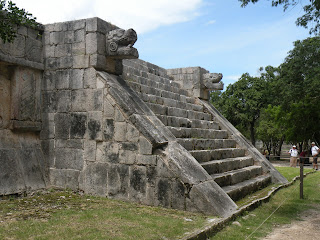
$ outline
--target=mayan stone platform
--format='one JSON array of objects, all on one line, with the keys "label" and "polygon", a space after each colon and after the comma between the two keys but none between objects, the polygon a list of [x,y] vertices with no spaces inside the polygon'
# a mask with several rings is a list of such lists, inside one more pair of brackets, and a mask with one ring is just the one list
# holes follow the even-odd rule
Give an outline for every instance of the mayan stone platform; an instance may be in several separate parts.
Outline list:
[{"label": "mayan stone platform", "polygon": [[18,37],[13,44],[0,44],[0,162],[3,167],[0,173],[0,195],[14,194],[49,187],[68,188],[90,194],[131,201],[154,206],[160,206],[226,217],[237,209],[236,200],[271,183],[284,183],[288,181],[208,102],[209,91],[223,88],[222,74],[209,72],[201,67],[166,69],[138,59],[138,50],[133,47],[138,35],[133,29],[124,30],[98,18],[80,20],[46,25],[39,29],[18,28]]}]

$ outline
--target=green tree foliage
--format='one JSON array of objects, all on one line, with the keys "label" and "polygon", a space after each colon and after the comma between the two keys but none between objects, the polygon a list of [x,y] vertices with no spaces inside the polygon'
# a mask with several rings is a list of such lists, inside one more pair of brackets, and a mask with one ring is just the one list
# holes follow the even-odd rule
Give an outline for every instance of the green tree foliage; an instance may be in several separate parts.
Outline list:
[{"label": "green tree foliage", "polygon": [[247,72],[241,76],[241,77],[237,82],[233,84],[228,86],[225,92],[220,93],[214,93],[211,98],[213,105],[217,107],[228,120],[247,136],[249,135],[252,143],[255,145],[255,126],[258,119],[260,115],[260,110],[265,106],[266,102],[266,97],[267,87],[266,82],[262,79],[255,77],[250,76]]},{"label": "green tree foliage", "polygon": [[[312,34],[319,35],[320,33],[320,0],[310,0],[302,7],[304,12],[304,13],[301,17],[297,18],[296,23],[297,26],[301,26],[305,28],[309,28],[309,33]],[[284,11],[285,11],[291,8],[302,6],[303,2],[304,1],[298,0],[272,0],[271,2],[272,6],[278,7],[276,6],[280,5],[284,5],[283,6]],[[241,7],[245,7],[250,3],[256,3],[260,0],[239,0],[241,3]]]},{"label": "green tree foliage", "polygon": [[238,82],[228,86],[225,92],[212,93],[212,102],[224,116],[242,132],[246,137],[250,137],[252,142],[257,138],[263,141],[268,150],[276,155],[280,155],[282,144],[285,141],[305,146],[310,139],[320,142],[320,112],[318,109],[320,105],[320,37],[311,37],[304,40],[294,42],[294,47],[288,54],[284,62],[277,68],[268,65],[265,69],[261,68],[259,77],[252,77],[247,73],[242,75]]},{"label": "green tree foliage", "polygon": [[319,123],[320,117],[320,111],[317,109],[320,104],[320,37],[314,37],[299,41],[294,42],[294,49],[290,51],[283,64],[280,65],[280,80],[278,83],[278,88],[284,101],[281,102],[282,111],[287,114],[286,121],[286,140],[294,142],[303,142],[309,139],[315,139],[320,140],[320,127]]},{"label": "green tree foliage", "polygon": [[30,27],[37,27],[40,25],[36,22],[36,18],[32,17],[32,14],[29,13],[24,10],[17,7],[16,4],[11,1],[10,1],[0,0],[0,37],[3,41],[4,42],[11,42],[15,39],[16,35],[16,28],[20,26],[20,25],[24,25]]}]

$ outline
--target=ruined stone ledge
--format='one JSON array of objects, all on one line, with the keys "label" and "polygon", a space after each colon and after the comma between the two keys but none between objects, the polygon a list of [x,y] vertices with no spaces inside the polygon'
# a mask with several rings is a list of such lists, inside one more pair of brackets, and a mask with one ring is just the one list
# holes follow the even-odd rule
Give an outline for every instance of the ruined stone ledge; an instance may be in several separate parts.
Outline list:
[{"label": "ruined stone ledge", "polygon": [[12,120],[11,119],[10,129],[12,130],[21,131],[25,131],[40,132],[41,130],[41,122],[24,121]]},{"label": "ruined stone ledge", "polygon": [[6,62],[13,65],[16,65],[28,67],[40,70],[44,70],[44,64],[42,63],[35,62],[20,58],[18,58],[10,56],[5,55],[1,53],[0,54],[0,61]]}]

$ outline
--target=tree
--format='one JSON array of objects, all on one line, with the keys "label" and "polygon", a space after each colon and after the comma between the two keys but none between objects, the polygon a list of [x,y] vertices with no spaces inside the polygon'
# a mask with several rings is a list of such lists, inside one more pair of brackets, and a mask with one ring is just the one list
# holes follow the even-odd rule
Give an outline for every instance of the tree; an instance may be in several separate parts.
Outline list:
[{"label": "tree", "polygon": [[[310,3],[303,6],[303,10],[305,14],[298,18],[297,17],[296,24],[297,26],[301,26],[305,28],[310,28],[309,33],[312,34],[319,35],[320,33],[320,0],[309,0]],[[297,6],[297,5],[301,5],[301,0],[272,0],[272,6],[278,7],[276,6],[280,5],[284,5],[283,6],[284,11],[288,10],[291,6],[293,8]],[[250,3],[256,3],[260,0],[239,0],[241,3],[241,7],[245,7]]]},{"label": "tree", "polygon": [[212,96],[212,101],[213,105],[217,107],[226,118],[241,131],[244,135],[249,137],[253,145],[255,145],[256,138],[255,135],[255,129],[258,118],[259,118],[261,109],[266,106],[267,86],[264,80],[257,77],[253,77],[246,73],[241,76],[241,78],[236,82],[228,86],[225,92],[222,92],[220,95],[215,92]]},{"label": "tree", "polygon": [[17,7],[16,4],[11,1],[2,0],[0,0],[0,37],[3,41],[4,43],[8,41],[8,42],[12,42],[15,39],[16,35],[16,28],[22,25],[35,28],[39,26],[40,25],[36,22],[36,18],[31,16],[33,15],[29,13],[24,10]]},{"label": "tree", "polygon": [[280,103],[282,110],[286,115],[286,140],[296,143],[301,142],[305,142],[311,139],[320,140],[320,124],[319,126],[320,113],[317,109],[320,104],[320,37],[314,37],[299,41],[294,42],[294,49],[290,51],[284,62],[280,66],[280,78],[278,84],[279,93],[284,100]]}]

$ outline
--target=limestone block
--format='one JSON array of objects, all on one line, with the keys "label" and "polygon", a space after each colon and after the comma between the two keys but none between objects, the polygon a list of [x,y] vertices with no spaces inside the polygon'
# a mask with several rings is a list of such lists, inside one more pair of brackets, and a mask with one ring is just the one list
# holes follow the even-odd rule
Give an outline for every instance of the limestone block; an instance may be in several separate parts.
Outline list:
[{"label": "limestone block", "polygon": [[120,144],[119,142],[120,149],[124,150],[133,151],[137,151],[138,149],[137,143],[127,142],[121,142]]},{"label": "limestone block", "polygon": [[86,21],[85,19],[81,19],[81,20],[72,21],[71,24],[72,22],[72,28],[70,28],[70,30],[74,30],[85,29],[86,25]]},{"label": "limestone block", "polygon": [[83,149],[83,140],[79,139],[63,140],[65,139],[57,139],[55,142],[55,148],[70,148],[79,149]]},{"label": "limestone block", "polygon": [[146,183],[147,185],[146,178],[146,167],[142,166],[130,166],[129,170],[130,180],[129,197],[136,200],[140,201],[145,198],[146,190]]},{"label": "limestone block", "polygon": [[74,57],[70,56],[66,56],[64,57],[58,58],[59,60],[59,68],[64,69],[69,69],[73,67]]},{"label": "limestone block", "polygon": [[137,155],[136,160],[136,164],[141,165],[151,165],[156,166],[157,164],[157,156],[155,155],[139,155],[141,154]]},{"label": "limestone block", "polygon": [[71,113],[70,116],[70,138],[84,138],[87,128],[87,114],[85,113]]},{"label": "limestone block", "polygon": [[99,32],[105,34],[110,31],[117,28],[117,27],[108,22],[105,21],[99,18],[95,18],[97,17],[94,18],[86,19],[86,31],[89,32]]},{"label": "limestone block", "polygon": [[118,143],[114,142],[98,142],[97,145],[97,149],[96,160],[99,162],[119,163],[119,151],[120,147]]},{"label": "limestone block", "polygon": [[73,43],[72,46],[72,53],[74,56],[79,55],[85,55],[85,42],[83,41],[84,42]]},{"label": "limestone block", "polygon": [[55,167],[58,169],[65,169],[82,170],[84,162],[83,159],[83,150],[81,149],[67,148],[56,148],[55,151]]},{"label": "limestone block", "polygon": [[71,91],[69,90],[61,90],[56,93],[57,103],[57,112],[69,112],[71,109]]},{"label": "limestone block", "polygon": [[56,83],[56,89],[69,89],[70,81],[70,70],[61,70],[56,72],[56,79],[55,77]]},{"label": "limestone block", "polygon": [[73,62],[72,67],[75,68],[88,68],[89,66],[89,56],[87,55],[76,55],[74,56],[73,57]]},{"label": "limestone block", "polygon": [[71,75],[70,88],[73,89],[81,89],[83,88],[84,74],[84,69],[74,69],[71,71]]},{"label": "limestone block", "polygon": [[126,139],[131,142],[138,142],[139,140],[139,134],[140,136],[139,131],[131,124],[129,123],[128,122],[127,127]]},{"label": "limestone block", "polygon": [[75,43],[84,42],[85,40],[85,35],[86,37],[85,30],[86,29],[81,28],[77,30],[74,32],[74,41]]},{"label": "limestone block", "polygon": [[82,177],[83,181],[82,188],[86,194],[91,194],[101,196],[106,196],[107,194],[107,189],[108,177],[107,179],[109,165],[106,163],[90,163],[84,170],[82,174],[84,176]]},{"label": "limestone block", "polygon": [[114,136],[114,120],[112,119],[104,119],[103,124],[102,130],[103,132],[103,140],[106,141],[112,140]]},{"label": "limestone block", "polygon": [[52,139],[55,137],[54,118],[54,113],[46,113],[42,114],[42,126],[40,134],[40,139],[44,139],[42,140],[48,139]]},{"label": "limestone block", "polygon": [[28,31],[27,27],[20,25],[19,27],[18,25],[17,32],[17,33],[21,35],[26,36],[28,35]]},{"label": "limestone block", "polygon": [[49,57],[45,59],[45,66],[47,70],[56,70],[60,68],[60,62],[58,58],[51,58]]},{"label": "limestone block", "polygon": [[44,54],[44,58],[54,58],[55,56],[55,47],[54,45],[50,46],[52,45],[48,45],[43,48]]},{"label": "limestone block", "polygon": [[86,34],[86,54],[97,54],[97,47],[98,49],[97,42],[97,33],[95,32],[90,32]]},{"label": "limestone block", "polygon": [[54,115],[55,131],[55,138],[58,139],[68,139],[70,134],[71,119],[70,114],[66,113],[58,113]]},{"label": "limestone block", "polygon": [[45,173],[46,171],[47,166],[47,162],[45,162],[45,159],[41,151],[41,149],[35,148],[23,148],[20,150],[16,149],[17,153],[19,154],[18,158],[20,161],[19,166],[20,164],[19,169],[21,167],[25,184],[32,189],[46,188],[46,184],[44,181],[47,177]]},{"label": "limestone block", "polygon": [[96,159],[96,154],[97,142],[93,140],[85,140],[84,143],[84,160],[89,161],[95,161]]},{"label": "limestone block", "polygon": [[[72,44],[60,44],[56,46],[55,45],[54,52],[54,57],[61,58],[59,57],[71,56],[72,52]],[[54,47],[50,46],[49,46],[45,48],[51,49]],[[51,57],[50,55],[49,57]]]},{"label": "limestone block", "polygon": [[129,166],[125,165],[123,165],[111,164],[108,170],[107,195],[109,197],[120,199],[128,199],[129,177]]},{"label": "limestone block", "polygon": [[57,110],[57,99],[56,92],[52,91],[43,91],[42,98],[42,111],[45,113],[56,112]]},{"label": "limestone block", "polygon": [[126,122],[115,122],[114,135],[114,140],[117,141],[126,141],[127,124]]},{"label": "limestone block", "polygon": [[42,63],[43,61],[43,57],[42,50],[43,46],[41,41],[31,38],[26,38],[26,50],[25,48],[26,55],[26,59],[32,61]]},{"label": "limestone block", "polygon": [[74,31],[65,31],[64,35],[65,35],[64,39],[64,43],[73,43],[74,41],[75,36]]},{"label": "limestone block", "polygon": [[161,179],[157,179],[156,184],[156,205],[158,205],[166,207],[171,207],[172,193],[172,188],[170,180],[159,178]]},{"label": "limestone block", "polygon": [[123,122],[125,121],[125,117],[121,111],[117,106],[115,109],[115,121],[119,122]]},{"label": "limestone block", "polygon": [[79,186],[79,177],[80,171],[76,170],[68,169],[50,169],[50,182],[51,186],[62,188],[67,188],[71,189],[75,191],[78,190]]},{"label": "limestone block", "polygon": [[55,143],[55,140],[51,139],[52,140],[42,140],[41,143],[41,148],[44,156],[47,158],[48,162],[50,168],[54,167],[55,153],[54,147]]},{"label": "limestone block", "polygon": [[10,149],[0,149],[0,162],[1,166],[0,177],[0,193],[1,195],[8,194],[12,194],[14,193],[23,191],[25,188],[25,184],[23,178],[23,174],[20,169],[19,164],[17,152]]},{"label": "limestone block", "polygon": [[28,38],[39,39],[40,37],[40,31],[32,28],[27,28],[27,34]]},{"label": "limestone block", "polygon": [[146,176],[147,184],[150,186],[155,186],[157,175],[157,170],[156,166],[152,166],[148,165],[146,167]]},{"label": "limestone block", "polygon": [[205,182],[201,183],[192,187],[189,194],[190,202],[187,201],[187,210],[192,209],[196,207],[198,212],[202,212],[206,214],[218,215],[224,217],[228,216],[237,209],[237,205],[233,201],[218,185],[212,180]]},{"label": "limestone block", "polygon": [[51,45],[55,45],[60,44],[64,42],[65,34],[65,32],[57,31],[59,32],[50,32],[50,43]]},{"label": "limestone block", "polygon": [[103,90],[101,89],[86,89],[82,90],[78,90],[72,91],[71,95],[72,103],[72,111],[78,112],[89,111],[102,111],[103,107]]},{"label": "limestone block", "polygon": [[185,210],[185,196],[187,192],[187,190],[186,188],[180,181],[176,180],[177,181],[173,181],[172,186],[172,198],[171,207],[175,209],[184,210]]},{"label": "limestone block", "polygon": [[148,155],[152,154],[152,149],[153,149],[152,145],[146,138],[141,136],[139,139],[139,153],[141,154]]},{"label": "limestone block", "polygon": [[87,130],[88,138],[91,140],[102,140],[102,112],[98,111],[94,112],[88,112],[88,132]]},{"label": "limestone block", "polygon": [[83,80],[84,88],[96,88],[96,72],[94,68],[89,68],[84,70],[84,75]]},{"label": "limestone block", "polygon": [[4,45],[3,41],[1,41],[0,48],[0,53],[11,56],[20,58],[24,58],[25,56],[25,52],[26,46],[25,37],[21,35],[17,35],[17,36],[13,42],[12,43],[6,42]]},{"label": "limestone block", "polygon": [[106,71],[108,70],[108,66],[109,64],[105,55],[99,54],[91,54],[90,56],[89,65],[94,68]]},{"label": "limestone block", "polygon": [[119,149],[119,163],[123,164],[130,165],[134,164],[136,161],[136,156],[134,152],[133,151],[125,150],[121,149],[120,151]]}]

